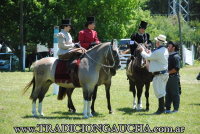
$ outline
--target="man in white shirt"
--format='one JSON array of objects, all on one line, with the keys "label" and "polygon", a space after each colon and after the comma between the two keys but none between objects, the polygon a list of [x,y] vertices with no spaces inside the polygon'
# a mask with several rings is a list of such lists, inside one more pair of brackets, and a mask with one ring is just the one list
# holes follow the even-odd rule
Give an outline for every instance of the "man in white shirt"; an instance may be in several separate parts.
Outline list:
[{"label": "man in white shirt", "polygon": [[166,42],[167,43],[165,35],[159,35],[159,36],[155,38],[156,42],[156,46],[157,48],[153,52],[147,51],[142,47],[140,47],[141,55],[146,59],[150,61],[149,68],[149,72],[151,72],[154,74],[153,83],[154,92],[156,97],[158,98],[159,104],[158,110],[154,113],[157,114],[159,114],[164,113],[165,109],[164,111],[165,102],[164,104],[164,98],[166,94],[166,84],[168,80],[169,75],[168,74],[168,60],[169,54],[167,49],[165,46]]}]

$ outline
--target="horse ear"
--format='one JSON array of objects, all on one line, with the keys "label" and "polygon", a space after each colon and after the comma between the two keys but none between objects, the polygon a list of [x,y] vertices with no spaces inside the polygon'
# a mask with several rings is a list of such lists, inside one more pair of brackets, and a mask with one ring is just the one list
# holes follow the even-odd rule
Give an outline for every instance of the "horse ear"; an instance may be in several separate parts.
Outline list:
[{"label": "horse ear", "polygon": [[116,52],[120,51],[118,49],[118,41],[115,39],[113,39],[111,43],[113,50],[118,51]]}]

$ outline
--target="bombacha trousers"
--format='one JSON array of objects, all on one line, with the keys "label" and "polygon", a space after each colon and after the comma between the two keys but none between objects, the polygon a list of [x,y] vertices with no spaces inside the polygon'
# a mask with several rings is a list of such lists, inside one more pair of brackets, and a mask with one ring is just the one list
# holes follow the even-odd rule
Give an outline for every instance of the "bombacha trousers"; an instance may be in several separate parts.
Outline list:
[{"label": "bombacha trousers", "polygon": [[180,79],[179,76],[170,76],[167,83],[166,90],[166,109],[169,110],[170,110],[171,106],[171,103],[173,103],[174,110],[178,110],[179,109],[180,99],[180,92],[179,83]]},{"label": "bombacha trousers", "polygon": [[155,95],[158,99],[165,96],[166,94],[166,86],[169,76],[169,74],[167,73],[165,74],[163,74],[155,75],[153,79],[153,86]]}]

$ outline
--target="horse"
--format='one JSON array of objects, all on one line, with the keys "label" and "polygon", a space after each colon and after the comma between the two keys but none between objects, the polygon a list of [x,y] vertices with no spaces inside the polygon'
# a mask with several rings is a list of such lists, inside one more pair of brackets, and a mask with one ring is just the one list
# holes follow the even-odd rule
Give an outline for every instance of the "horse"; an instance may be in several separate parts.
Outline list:
[{"label": "horse", "polygon": [[[103,85],[105,85],[106,94],[107,102],[107,107],[109,111],[109,114],[112,114],[113,113],[110,101],[110,93],[111,81],[112,75],[113,77],[116,73],[116,70],[113,68],[102,67],[100,70],[99,75],[99,79],[96,86],[95,85],[94,91],[92,97],[92,101],[91,110],[92,114],[95,114],[96,112],[94,108],[95,101],[96,99],[98,86]],[[73,102],[71,97],[74,90],[74,88],[68,89],[63,87],[59,87],[58,100],[63,100],[66,95],[67,95],[68,99],[68,106],[67,104],[69,111],[70,112],[74,112],[75,114],[76,110],[74,106],[73,103]]]},{"label": "horse", "polygon": [[[88,118],[93,116],[90,110],[91,101],[95,86],[97,85],[99,79],[101,79],[99,74],[100,70],[103,67],[119,69],[118,68],[120,62],[118,54],[118,49],[116,45],[117,45],[115,41],[112,41],[112,43],[109,42],[98,45],[89,50],[84,54],[80,60],[79,66],[78,69],[78,76],[80,87],[82,87],[84,103],[83,118]],[[49,87],[52,83],[55,83],[55,73],[56,67],[58,61],[56,58],[52,57],[46,57],[48,58],[44,58],[37,61],[33,64],[33,76],[32,80],[28,83],[24,89],[24,94],[33,83],[33,87],[32,92],[30,96],[30,99],[32,99],[32,112],[33,116],[37,116],[36,107],[36,100],[39,99],[38,111],[40,115],[40,116],[44,116],[43,112],[42,111],[42,102],[47,91],[48,91]],[[68,83],[56,83],[57,84],[62,87],[69,89],[79,87],[70,82]]]},{"label": "horse", "polygon": [[[148,71],[148,61],[144,59],[141,55],[141,53],[139,49],[141,46],[139,43],[135,51],[135,55],[134,59],[132,59],[128,65],[127,69],[126,70],[127,75],[129,82],[129,89],[133,94],[134,101],[133,102],[133,109],[140,110],[142,109],[142,101],[141,97],[142,95],[144,85],[145,87],[146,107],[146,111],[150,110],[149,109],[149,94],[150,82],[151,82],[153,78],[153,74],[152,73]],[[136,93],[137,91],[137,95],[138,101],[136,105]]]}]

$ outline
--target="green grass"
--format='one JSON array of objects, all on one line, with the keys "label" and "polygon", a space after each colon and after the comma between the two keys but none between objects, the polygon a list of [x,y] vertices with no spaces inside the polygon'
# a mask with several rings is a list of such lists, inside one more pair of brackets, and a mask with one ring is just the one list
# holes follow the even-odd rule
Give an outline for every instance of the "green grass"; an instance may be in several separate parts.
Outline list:
[{"label": "green grass", "polygon": [[[179,113],[171,114],[153,115],[151,114],[157,110],[157,100],[154,94],[152,87],[152,85],[150,89],[150,112],[145,112],[143,111],[139,112],[132,109],[132,105],[133,99],[132,94],[129,90],[128,80],[126,79],[125,70],[119,70],[112,80],[111,93],[111,102],[114,113],[113,115],[108,114],[105,91],[104,86],[100,86],[97,94],[97,98],[95,108],[98,113],[92,118],[86,119],[82,119],[83,100],[82,93],[82,89],[78,88],[74,91],[73,98],[74,104],[78,112],[74,114],[68,112],[67,105],[67,99],[66,98],[62,101],[58,101],[56,97],[52,95],[53,88],[51,86],[43,102],[43,111],[46,117],[40,118],[33,118],[31,114],[31,101],[29,98],[30,93],[32,89],[31,89],[22,97],[22,90],[25,86],[32,78],[32,72],[4,72],[0,73],[0,134],[11,134],[15,133],[13,127],[28,126],[35,126],[38,124],[52,124],[53,128],[57,124],[112,124],[140,124],[149,125],[151,129],[154,127],[159,126],[178,127],[176,126],[185,127],[184,133],[193,134],[200,134],[200,81],[196,81],[196,76],[200,70],[200,64],[197,62],[195,66],[187,66],[181,69],[181,77],[182,91],[180,109]],[[143,107],[145,107],[145,98],[143,92]]]}]

